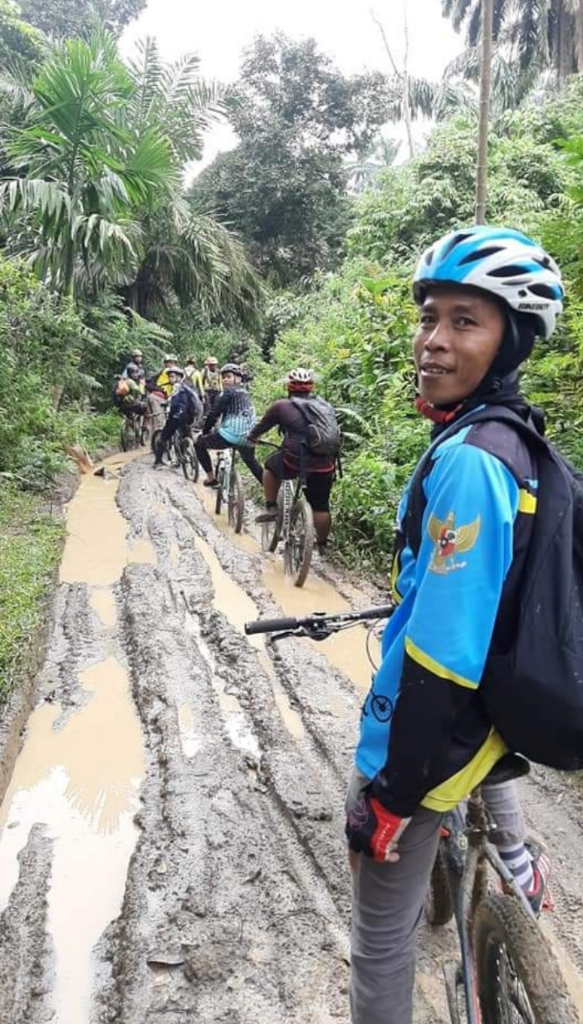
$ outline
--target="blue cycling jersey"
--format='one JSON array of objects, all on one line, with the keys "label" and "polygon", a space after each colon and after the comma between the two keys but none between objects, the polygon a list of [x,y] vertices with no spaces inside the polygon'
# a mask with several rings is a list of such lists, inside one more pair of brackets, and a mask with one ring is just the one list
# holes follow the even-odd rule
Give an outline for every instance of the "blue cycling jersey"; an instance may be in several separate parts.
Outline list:
[{"label": "blue cycling jersey", "polygon": [[[382,640],[382,662],[363,707],[359,742],[355,758],[358,769],[371,779],[384,768],[390,748],[392,719],[400,688],[405,655],[427,672],[427,686],[435,677],[477,692],[492,640],[504,591],[517,551],[524,556],[525,530],[517,526],[524,515],[531,520],[536,507],[536,470],[527,449],[508,428],[493,424],[464,427],[435,450],[431,468],[423,483],[426,502],[422,524],[422,542],[416,559],[411,549],[403,545],[396,563],[393,581],[398,608],[386,626]],[[502,740],[490,727],[476,698],[457,737],[452,734],[451,751],[444,777],[427,794],[422,803],[440,811],[453,806],[483,778],[505,750]],[[407,505],[407,491],[399,507],[398,524],[402,525]],[[495,453],[497,446],[508,455],[505,460]]]}]

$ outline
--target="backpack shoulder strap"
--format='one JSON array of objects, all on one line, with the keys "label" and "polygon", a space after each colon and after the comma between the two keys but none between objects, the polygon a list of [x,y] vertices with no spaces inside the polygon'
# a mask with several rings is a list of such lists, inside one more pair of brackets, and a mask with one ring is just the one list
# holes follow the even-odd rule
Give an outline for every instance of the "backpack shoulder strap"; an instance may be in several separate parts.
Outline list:
[{"label": "backpack shoulder strap", "polygon": [[549,446],[547,441],[529,421],[525,421],[518,413],[506,406],[498,405],[487,405],[471,413],[447,427],[429,447],[421,458],[414,472],[410,485],[404,524],[404,530],[407,542],[416,555],[421,545],[423,514],[426,502],[423,487],[423,482],[430,469],[435,451],[445,441],[467,426],[473,426],[477,423],[494,421],[506,423],[514,428],[526,442],[537,448],[548,452]]}]

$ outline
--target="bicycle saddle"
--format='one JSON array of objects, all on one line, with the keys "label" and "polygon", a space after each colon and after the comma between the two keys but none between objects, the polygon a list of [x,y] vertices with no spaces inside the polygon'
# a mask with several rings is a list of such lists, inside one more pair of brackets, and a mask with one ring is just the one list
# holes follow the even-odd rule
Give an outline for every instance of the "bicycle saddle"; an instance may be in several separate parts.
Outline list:
[{"label": "bicycle saddle", "polygon": [[530,771],[530,764],[528,760],[519,754],[509,752],[504,755],[493,767],[489,773],[483,780],[484,785],[498,784],[527,775]]}]

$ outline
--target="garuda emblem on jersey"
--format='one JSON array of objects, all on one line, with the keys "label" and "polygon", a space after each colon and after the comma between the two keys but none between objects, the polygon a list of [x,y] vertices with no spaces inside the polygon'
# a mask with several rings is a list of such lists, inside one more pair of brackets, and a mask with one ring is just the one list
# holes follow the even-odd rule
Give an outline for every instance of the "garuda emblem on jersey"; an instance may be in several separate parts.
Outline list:
[{"label": "garuda emblem on jersey", "polygon": [[435,545],[429,566],[430,570],[438,574],[445,574],[466,567],[468,561],[461,561],[456,557],[471,550],[475,545],[480,532],[481,520],[480,514],[471,524],[456,527],[454,513],[450,512],[444,522],[431,513],[428,525],[428,532]]}]

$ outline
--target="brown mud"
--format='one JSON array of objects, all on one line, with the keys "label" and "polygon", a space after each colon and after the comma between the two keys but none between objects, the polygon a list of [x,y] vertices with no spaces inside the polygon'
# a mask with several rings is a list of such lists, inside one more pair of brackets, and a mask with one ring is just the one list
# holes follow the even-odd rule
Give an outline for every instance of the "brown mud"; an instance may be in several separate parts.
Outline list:
[{"label": "brown mud", "polygon": [[[85,476],[67,511],[68,534],[55,601],[54,623],[38,685],[39,697],[0,812],[0,1020],[18,1024],[176,1024],[200,1020],[201,1024],[348,1024],[348,937],[350,884],[343,839],[343,802],[362,698],[370,677],[365,629],[359,628],[319,645],[293,639],[276,647],[264,638],[245,638],[244,623],[251,618],[345,609],[383,602],[384,595],[365,585],[359,590],[328,567],[316,566],[303,591],[284,581],[279,558],[263,556],[252,527],[239,539],[214,514],[208,495],[170,470],[153,473],[149,459],[118,456],[107,459],[107,477]],[[576,781],[538,771],[522,790],[530,822],[548,838],[556,864],[555,912],[546,925],[574,997],[583,1007],[582,844],[582,792]],[[416,1024],[445,1024],[448,1017],[441,978],[442,961],[455,954],[455,936],[449,927],[434,935],[422,929],[416,996]]]}]

